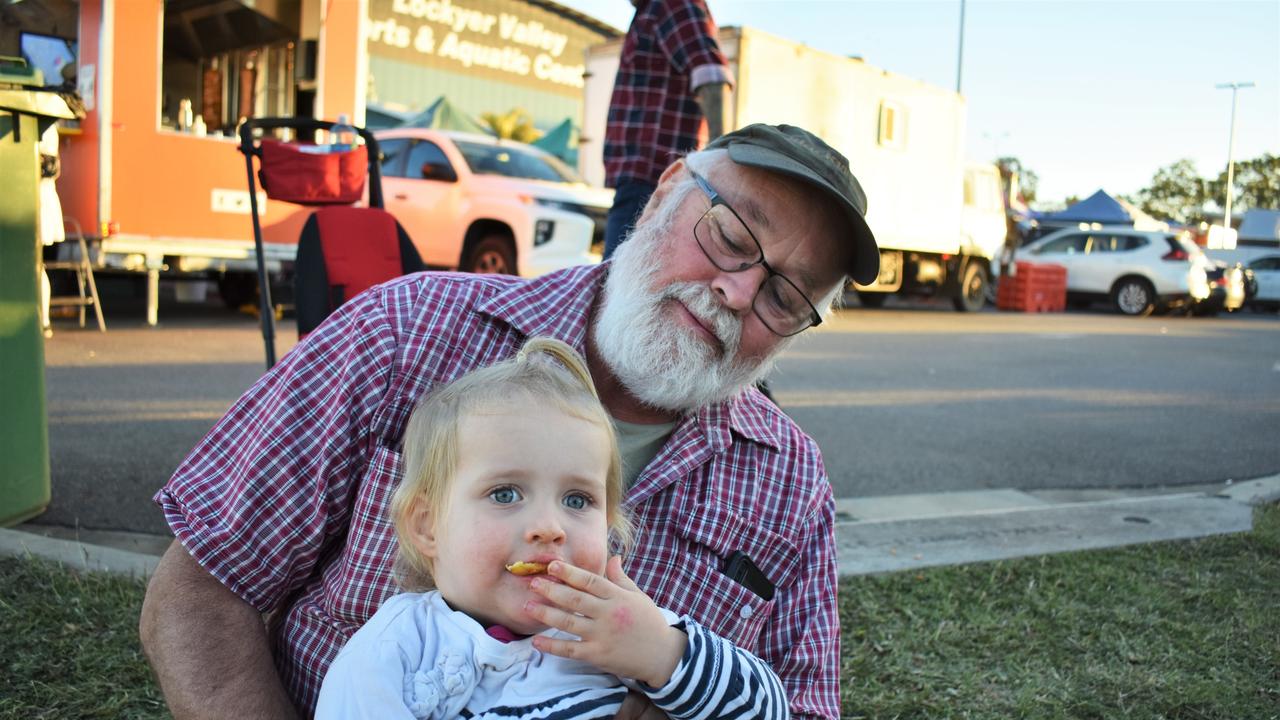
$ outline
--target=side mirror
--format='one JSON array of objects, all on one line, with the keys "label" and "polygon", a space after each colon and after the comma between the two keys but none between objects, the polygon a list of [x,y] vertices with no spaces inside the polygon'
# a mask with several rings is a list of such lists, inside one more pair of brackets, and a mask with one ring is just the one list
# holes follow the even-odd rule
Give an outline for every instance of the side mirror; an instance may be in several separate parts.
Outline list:
[{"label": "side mirror", "polygon": [[421,168],[421,176],[425,179],[446,182],[456,182],[458,178],[456,171],[447,163],[441,163],[425,162]]}]

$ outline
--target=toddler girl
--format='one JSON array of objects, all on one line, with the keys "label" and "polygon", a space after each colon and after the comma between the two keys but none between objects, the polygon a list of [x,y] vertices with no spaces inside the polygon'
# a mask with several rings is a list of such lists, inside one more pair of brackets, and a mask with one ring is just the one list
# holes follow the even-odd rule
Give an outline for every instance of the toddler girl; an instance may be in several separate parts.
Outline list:
[{"label": "toddler girl", "polygon": [[620,558],[609,551],[625,549],[632,530],[621,507],[622,479],[615,434],[582,360],[572,348],[556,339],[530,339],[515,358],[470,373],[428,394],[411,415],[405,434],[404,477],[390,507],[399,543],[395,574],[405,592],[389,598],[338,654],[323,681],[316,718],[614,718],[631,687],[673,718],[711,718],[728,715],[779,719],[788,715],[786,696],[776,675],[762,661],[686,618],[661,609],[622,572]]}]

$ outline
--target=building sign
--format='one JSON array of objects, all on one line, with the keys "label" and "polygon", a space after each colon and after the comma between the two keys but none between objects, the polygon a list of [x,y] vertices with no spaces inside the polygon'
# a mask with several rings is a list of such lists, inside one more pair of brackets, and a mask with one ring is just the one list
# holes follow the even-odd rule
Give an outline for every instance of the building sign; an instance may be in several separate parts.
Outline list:
[{"label": "building sign", "polygon": [[577,93],[584,85],[585,49],[603,39],[598,32],[522,0],[370,0],[367,44],[370,53],[432,67],[467,72],[555,91]]}]

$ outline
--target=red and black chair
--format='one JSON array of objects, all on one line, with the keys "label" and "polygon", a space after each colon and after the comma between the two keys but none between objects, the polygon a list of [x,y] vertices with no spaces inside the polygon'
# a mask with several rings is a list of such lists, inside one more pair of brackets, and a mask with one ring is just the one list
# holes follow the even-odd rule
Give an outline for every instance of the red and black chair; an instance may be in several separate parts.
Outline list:
[{"label": "red and black chair", "polygon": [[[269,132],[287,128],[304,141],[332,129],[336,123],[308,118],[254,118],[246,121],[240,128],[240,152],[245,154],[258,262],[262,322],[268,369],[274,365],[274,319],[263,253],[261,224],[255,186],[258,180],[269,198],[310,206],[323,206],[308,218],[298,243],[294,269],[295,310],[300,338],[310,332],[343,303],[373,285],[426,268],[406,232],[383,207],[378,144],[373,135],[363,128],[353,128],[365,143],[337,152],[322,152],[312,144],[284,142],[267,136]],[[368,182],[369,207],[355,207]],[[259,157],[260,169],[255,180],[253,157]]]},{"label": "red and black chair", "polygon": [[349,299],[375,285],[396,277],[426,269],[407,233],[391,214],[379,208],[349,207],[333,207],[319,209],[309,217],[301,233],[294,269],[295,308],[299,337],[311,332],[331,313]]}]

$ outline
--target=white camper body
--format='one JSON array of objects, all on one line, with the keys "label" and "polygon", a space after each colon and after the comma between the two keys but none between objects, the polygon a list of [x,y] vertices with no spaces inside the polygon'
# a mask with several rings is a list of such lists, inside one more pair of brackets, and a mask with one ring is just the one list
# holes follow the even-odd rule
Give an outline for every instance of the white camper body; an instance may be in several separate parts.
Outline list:
[{"label": "white camper body", "polygon": [[[875,285],[857,288],[864,304],[879,305],[889,292],[950,296],[959,309],[975,310],[985,303],[992,259],[998,256],[1007,234],[999,171],[994,165],[965,163],[964,154],[966,105],[962,97],[951,91],[877,68],[858,59],[837,56],[751,28],[722,27],[719,39],[737,83],[730,97],[726,124],[733,129],[757,122],[798,124],[818,135],[846,156],[868,197],[868,219],[882,252],[881,275]],[[588,53],[582,138],[579,152],[580,172],[595,185],[605,181],[602,158],[606,116],[622,43],[621,39],[593,47]]]}]

